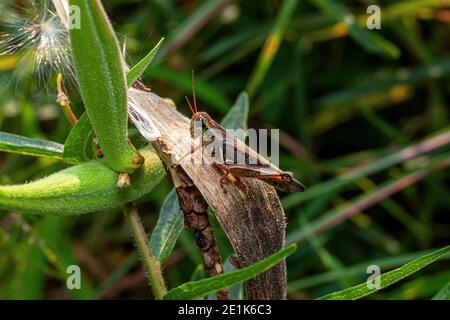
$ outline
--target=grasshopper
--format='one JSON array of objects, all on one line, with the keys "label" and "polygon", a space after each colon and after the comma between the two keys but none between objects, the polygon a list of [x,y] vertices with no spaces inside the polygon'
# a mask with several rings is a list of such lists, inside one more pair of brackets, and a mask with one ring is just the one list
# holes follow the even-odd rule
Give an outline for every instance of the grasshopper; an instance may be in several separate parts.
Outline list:
[{"label": "grasshopper", "polygon": [[[224,173],[220,181],[222,188],[225,180],[244,186],[240,178],[257,179],[271,185],[279,190],[289,192],[298,191],[303,192],[305,188],[302,183],[295,179],[292,172],[285,172],[270,162],[244,143],[237,139],[237,137],[228,133],[222,126],[215,121],[205,112],[199,112],[197,109],[195,90],[194,72],[192,75],[193,107],[189,99],[185,97],[190,108],[193,114],[190,123],[190,134],[192,139],[196,139],[196,128],[201,128],[201,138],[206,132],[210,138],[204,142],[204,139],[198,147],[203,147],[213,142],[217,143],[224,149],[231,152],[233,159],[229,160],[230,153],[227,151],[223,162],[213,161],[214,165]],[[233,160],[238,153],[245,161],[243,164],[237,163]],[[186,156],[193,153],[195,149],[191,149],[191,152],[179,159],[178,162]],[[250,163],[252,159],[254,164]]]}]

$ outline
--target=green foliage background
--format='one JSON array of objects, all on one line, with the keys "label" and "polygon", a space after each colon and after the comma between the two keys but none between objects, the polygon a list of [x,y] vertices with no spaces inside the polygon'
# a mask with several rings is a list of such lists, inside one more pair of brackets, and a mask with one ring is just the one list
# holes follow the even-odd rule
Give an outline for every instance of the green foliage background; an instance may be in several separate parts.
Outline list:
[{"label": "green foliage background", "polygon": [[[196,71],[199,107],[220,121],[242,90],[250,93],[249,128],[279,128],[281,132],[281,168],[292,171],[309,189],[303,194],[281,194],[288,222],[288,243],[296,242],[300,247],[287,261],[289,276],[289,299],[309,299],[365,282],[367,266],[375,264],[388,271],[449,243],[449,173],[446,165],[450,158],[449,141],[441,147],[408,160],[398,151],[407,146],[413,147],[433,135],[449,136],[450,70],[449,40],[450,8],[432,0],[410,1],[293,1],[289,0],[235,1],[221,10],[214,10],[220,1],[146,1],[116,0],[103,2],[121,42],[126,42],[128,64],[133,65],[145,56],[162,37],[166,38],[156,62],[142,78],[153,91],[176,102],[180,111],[190,116],[182,97],[191,93],[191,69]],[[22,298],[149,298],[150,293],[120,209],[72,218],[46,218],[5,211],[0,212],[0,299]],[[44,86],[31,77],[14,77],[18,56],[0,58],[0,131],[64,143],[71,127],[54,101],[56,93],[53,85]],[[445,258],[389,288],[371,295],[367,299],[410,299],[431,298],[450,281],[448,262]],[[61,160],[0,153],[0,184],[4,185],[34,180],[65,168]],[[189,229],[181,234],[175,250],[163,267],[170,288],[205,276],[199,267],[200,257]],[[164,200],[172,186],[166,177],[154,190],[139,201],[139,208],[147,230],[153,230]],[[66,266],[79,263],[84,271],[83,290],[65,291]],[[382,30],[365,29],[367,6],[375,3],[381,7]],[[217,237],[224,259],[234,253],[216,223]],[[73,88],[69,93],[77,116],[83,111],[77,91]],[[354,13],[356,24],[346,27],[344,22],[349,13]],[[138,147],[146,144],[132,128],[131,134]],[[363,166],[359,174],[347,174],[349,169]],[[372,198],[377,198],[368,206],[359,206]]]}]

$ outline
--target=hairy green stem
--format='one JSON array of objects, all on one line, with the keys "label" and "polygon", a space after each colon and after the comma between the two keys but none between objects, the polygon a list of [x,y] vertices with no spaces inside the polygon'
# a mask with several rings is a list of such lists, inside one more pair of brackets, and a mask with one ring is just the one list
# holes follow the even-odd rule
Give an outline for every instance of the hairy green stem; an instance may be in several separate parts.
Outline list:
[{"label": "hairy green stem", "polygon": [[123,211],[127,221],[130,226],[134,236],[138,250],[142,258],[143,265],[156,300],[161,300],[167,292],[167,289],[165,285],[160,266],[152,251],[149,241],[136,208],[133,204],[128,204],[123,207]]}]

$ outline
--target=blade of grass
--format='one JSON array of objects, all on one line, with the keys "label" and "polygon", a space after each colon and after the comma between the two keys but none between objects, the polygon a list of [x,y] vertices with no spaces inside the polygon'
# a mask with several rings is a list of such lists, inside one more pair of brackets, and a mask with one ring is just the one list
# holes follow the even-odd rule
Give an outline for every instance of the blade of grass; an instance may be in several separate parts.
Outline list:
[{"label": "blade of grass", "polygon": [[232,0],[209,0],[204,2],[176,29],[169,39],[168,44],[162,49],[161,56],[165,57],[182,47],[216,15],[222,11]]},{"label": "blade of grass", "polygon": [[410,301],[414,300],[425,299],[432,297],[434,293],[438,290],[442,288],[442,283],[447,283],[450,279],[450,271],[443,271],[427,275],[420,276],[407,282],[403,284],[398,285],[398,288],[393,289],[386,293],[387,300],[406,300]]},{"label": "blade of grass", "polygon": [[[305,215],[301,215],[299,218],[299,222],[302,229],[307,235],[307,240],[314,250],[324,266],[328,269],[332,271],[338,272],[342,272],[344,268],[343,264],[334,256],[327,250],[319,240],[317,236],[313,231],[310,224],[307,219]],[[350,286],[346,279],[339,279],[341,286],[345,288]]]},{"label": "blade of grass", "polygon": [[391,285],[417,272],[432,263],[445,256],[450,250],[450,246],[447,246],[410,262],[399,268],[379,276],[381,284],[379,288],[369,288],[366,283],[361,284],[341,291],[326,295],[318,299],[321,300],[354,300],[362,298],[373,293]]},{"label": "blade of grass", "polygon": [[[323,215],[316,221],[312,223],[312,228],[314,233],[317,234],[324,232],[350,218],[356,214],[368,209],[381,201],[406,188],[416,183],[426,177],[431,172],[432,168],[430,169],[423,169],[394,178],[388,181],[371,192],[358,197],[347,204],[329,211]],[[297,242],[302,242],[307,239],[307,235],[302,229],[294,235],[290,234],[290,241]],[[441,169],[450,165],[448,157],[446,159],[439,161],[432,166],[435,168]]]},{"label": "blade of grass", "polygon": [[198,299],[207,295],[227,288],[233,285],[246,281],[271,268],[279,263],[284,259],[295,252],[297,247],[293,244],[279,251],[265,259],[248,267],[210,278],[186,283],[169,291],[163,300],[189,300]]},{"label": "blade of grass", "polygon": [[119,280],[125,276],[138,262],[138,255],[136,251],[132,251],[129,255],[102,283],[96,288],[95,293],[96,298],[99,299],[103,297],[108,291],[110,289],[119,282]]},{"label": "blade of grass", "polygon": [[374,78],[371,73],[369,81],[364,81],[359,84],[355,84],[336,93],[333,93],[322,98],[317,101],[319,107],[322,108],[336,107],[334,108],[342,107],[349,104],[353,104],[362,97],[379,92],[388,92],[399,86],[406,85],[417,85],[432,79],[438,79],[446,76],[450,74],[450,59],[445,57],[441,57],[429,63],[426,63],[413,68],[404,68],[385,73],[379,76]]},{"label": "blade of grass", "polygon": [[442,289],[433,296],[432,300],[450,300],[450,280],[447,284],[442,287]]},{"label": "blade of grass", "polygon": [[296,194],[292,194],[285,197],[282,202],[285,209],[289,208],[305,201],[330,192],[337,192],[346,186],[361,178],[375,173],[397,164],[411,159],[434,150],[441,148],[450,144],[450,130],[446,129],[435,135],[420,142],[411,145],[395,152],[392,152],[387,155],[365,165],[359,166],[343,174],[336,178],[327,181],[307,189],[304,193]]},{"label": "blade of grass", "polygon": [[8,133],[0,132],[0,151],[5,152],[33,156],[53,158],[62,160],[63,156],[64,146],[58,143],[50,141],[30,138],[22,136],[12,134]]},{"label": "blade of grass", "polygon": [[298,0],[285,0],[283,3],[275,21],[272,29],[267,38],[259,57],[255,68],[247,84],[246,89],[250,97],[254,96],[260,85],[263,81],[278,51],[285,30],[290,19],[293,14],[298,3]]},{"label": "blade of grass", "polygon": [[[346,266],[345,269],[338,271],[331,271],[312,276],[306,277],[302,279],[289,282],[288,289],[289,292],[304,290],[330,283],[343,278],[349,278],[358,276],[367,277],[367,266],[372,265],[376,265],[383,269],[389,269],[397,267],[408,262],[409,261],[417,259],[422,256],[427,255],[438,249],[434,249],[432,250],[427,250],[390,256],[363,262],[350,266]],[[450,257],[447,256],[442,259],[448,260]]]},{"label": "blade of grass", "polygon": [[311,0],[311,2],[323,11],[334,17],[342,26],[342,27],[347,29],[351,37],[365,49],[369,52],[380,55],[384,57],[397,59],[400,55],[400,51],[396,45],[377,34],[365,29],[361,28],[357,25],[355,16],[341,4],[333,0]]}]

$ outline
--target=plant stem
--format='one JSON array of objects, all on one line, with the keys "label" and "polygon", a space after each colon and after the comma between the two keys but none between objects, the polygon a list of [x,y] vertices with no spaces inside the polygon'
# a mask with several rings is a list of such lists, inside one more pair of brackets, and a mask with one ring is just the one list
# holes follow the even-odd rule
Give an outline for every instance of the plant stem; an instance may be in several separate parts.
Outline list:
[{"label": "plant stem", "polygon": [[134,236],[138,250],[142,258],[143,265],[156,300],[161,300],[167,292],[167,289],[165,285],[160,266],[152,251],[149,241],[135,206],[131,204],[128,204],[123,207],[123,211],[127,221],[130,226]]}]

